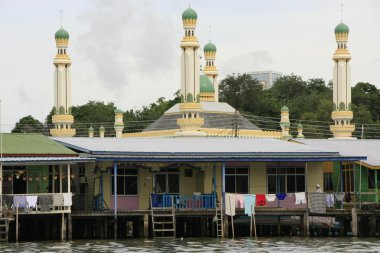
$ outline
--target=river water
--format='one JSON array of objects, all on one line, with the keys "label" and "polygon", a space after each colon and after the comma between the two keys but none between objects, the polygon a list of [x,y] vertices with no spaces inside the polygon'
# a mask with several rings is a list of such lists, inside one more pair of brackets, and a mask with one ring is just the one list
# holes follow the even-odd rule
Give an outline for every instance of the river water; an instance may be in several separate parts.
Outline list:
[{"label": "river water", "polygon": [[236,239],[191,238],[179,239],[137,239],[112,241],[108,240],[78,241],[60,242],[49,241],[47,242],[38,242],[6,243],[0,244],[0,252],[98,252],[215,252],[314,252],[380,252],[380,240],[376,238],[327,238],[277,237],[275,238],[260,238],[256,241],[248,238]]}]

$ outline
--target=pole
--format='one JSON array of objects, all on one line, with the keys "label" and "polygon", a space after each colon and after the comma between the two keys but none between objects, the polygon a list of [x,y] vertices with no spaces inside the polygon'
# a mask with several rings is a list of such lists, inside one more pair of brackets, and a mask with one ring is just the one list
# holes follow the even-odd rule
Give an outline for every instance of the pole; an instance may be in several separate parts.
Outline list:
[{"label": "pole", "polygon": [[116,241],[117,237],[117,162],[114,162],[114,238]]},{"label": "pole", "polygon": [[19,206],[17,202],[16,207],[16,224],[15,222],[16,228],[16,242],[18,242],[19,236],[19,232],[18,217],[18,206]]},{"label": "pole", "polygon": [[257,232],[256,227],[255,214],[252,214],[253,217],[254,227],[255,240],[257,240]]},{"label": "pole", "polygon": [[251,204],[251,210],[250,225],[250,237],[252,237],[252,233],[253,219],[253,212],[252,208],[253,209]]},{"label": "pole", "polygon": [[3,160],[2,162],[3,154],[3,144],[2,121],[2,101],[0,98],[0,211],[2,211],[2,190],[3,172]]},{"label": "pole", "polygon": [[[222,193],[223,203],[225,203],[225,162],[222,162]],[[223,207],[224,206],[220,207],[223,208]]]}]

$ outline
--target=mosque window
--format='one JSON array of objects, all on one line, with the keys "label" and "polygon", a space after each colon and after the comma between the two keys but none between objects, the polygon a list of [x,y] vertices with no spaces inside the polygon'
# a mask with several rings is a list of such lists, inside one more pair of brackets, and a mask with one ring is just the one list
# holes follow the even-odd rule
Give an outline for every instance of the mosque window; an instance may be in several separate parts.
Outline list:
[{"label": "mosque window", "polygon": [[248,167],[226,167],[225,172],[225,186],[226,192],[235,193],[239,193],[244,194],[248,193],[249,185],[249,171]]}]

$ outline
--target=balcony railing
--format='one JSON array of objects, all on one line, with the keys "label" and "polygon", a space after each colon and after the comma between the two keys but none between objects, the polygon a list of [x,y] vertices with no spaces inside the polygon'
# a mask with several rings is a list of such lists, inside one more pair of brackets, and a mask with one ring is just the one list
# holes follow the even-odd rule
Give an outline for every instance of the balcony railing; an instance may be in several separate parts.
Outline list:
[{"label": "balcony railing", "polygon": [[18,213],[22,214],[45,213],[64,213],[71,212],[72,198],[72,193],[41,193],[37,194],[6,194],[0,195],[1,201],[1,207],[3,212],[11,211],[15,212],[17,208]]},{"label": "balcony railing", "polygon": [[206,209],[215,208],[216,202],[216,196],[213,194],[188,195],[170,194],[151,194],[152,202],[152,207],[172,207],[174,202],[174,207],[177,209]]}]

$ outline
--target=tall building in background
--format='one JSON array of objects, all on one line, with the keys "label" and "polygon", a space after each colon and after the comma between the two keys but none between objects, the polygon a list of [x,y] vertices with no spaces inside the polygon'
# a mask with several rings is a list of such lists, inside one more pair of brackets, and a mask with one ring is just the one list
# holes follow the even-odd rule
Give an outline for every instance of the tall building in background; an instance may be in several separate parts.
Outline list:
[{"label": "tall building in background", "polygon": [[257,79],[264,89],[268,89],[272,87],[274,82],[283,75],[281,74],[283,73],[269,70],[267,71],[260,71],[248,72],[247,74],[251,75],[253,79]]}]

